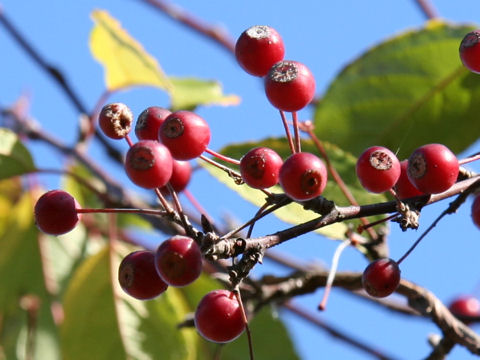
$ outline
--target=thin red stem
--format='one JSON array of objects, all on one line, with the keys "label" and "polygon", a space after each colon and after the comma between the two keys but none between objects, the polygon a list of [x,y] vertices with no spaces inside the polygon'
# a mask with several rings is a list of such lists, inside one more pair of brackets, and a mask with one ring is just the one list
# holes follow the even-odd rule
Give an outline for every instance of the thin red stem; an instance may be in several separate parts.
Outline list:
[{"label": "thin red stem", "polygon": [[285,114],[282,110],[279,110],[282,121],[285,131],[289,146],[292,154],[296,153],[294,143],[292,137]]},{"label": "thin red stem", "polygon": [[134,144],[133,143],[129,135],[127,134],[125,137],[125,139],[127,142],[129,146],[129,147],[133,147]]},{"label": "thin red stem", "polygon": [[301,141],[299,132],[299,128],[298,115],[296,111],[292,112],[292,118],[294,131],[294,135],[295,143],[294,142],[296,152],[301,152]]},{"label": "thin red stem", "polygon": [[459,160],[459,164],[460,166],[480,159],[480,153],[477,153],[469,157]]},{"label": "thin red stem", "polygon": [[100,208],[96,209],[90,208],[78,208],[76,213],[85,213],[83,214],[92,213],[126,213],[143,214],[163,216],[165,215],[165,211],[163,210],[147,209],[142,209],[120,208]]},{"label": "thin red stem", "polygon": [[206,148],[205,151],[206,152],[215,157],[221,160],[235,165],[239,165],[240,163],[240,161],[229,157],[215,151],[208,148]]},{"label": "thin red stem", "polygon": [[240,307],[244,321],[245,324],[245,328],[247,336],[249,348],[249,352],[250,360],[254,360],[253,344],[250,329],[248,324],[248,320],[246,314],[241,297],[239,290],[237,288],[233,290],[233,291]]}]

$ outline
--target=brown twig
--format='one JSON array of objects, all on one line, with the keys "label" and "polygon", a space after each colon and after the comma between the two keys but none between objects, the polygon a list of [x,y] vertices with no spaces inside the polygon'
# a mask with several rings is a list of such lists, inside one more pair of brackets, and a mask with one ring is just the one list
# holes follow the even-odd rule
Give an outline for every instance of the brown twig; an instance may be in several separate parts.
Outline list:
[{"label": "brown twig", "polygon": [[176,5],[170,4],[165,1],[157,0],[140,0],[144,3],[150,5],[172,19],[182,24],[188,28],[195,31],[205,37],[213,41],[232,54],[235,52],[235,43],[227,33],[222,28],[211,26],[193,15],[187,12]]},{"label": "brown twig", "polygon": [[438,18],[439,16],[438,12],[431,2],[428,0],[415,0],[416,3],[421,10],[426,19],[431,19]]}]

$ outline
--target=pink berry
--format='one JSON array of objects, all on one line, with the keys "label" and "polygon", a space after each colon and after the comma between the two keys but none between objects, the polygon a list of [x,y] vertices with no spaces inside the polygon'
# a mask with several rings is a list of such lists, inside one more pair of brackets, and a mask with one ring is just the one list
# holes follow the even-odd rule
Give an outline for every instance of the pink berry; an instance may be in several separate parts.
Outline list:
[{"label": "pink berry", "polygon": [[37,201],[34,208],[34,213],[36,225],[42,232],[53,235],[59,235],[64,234],[70,231],[75,227],[79,220],[79,215],[77,211],[80,207],[76,200],[67,192],[60,190],[52,190],[43,194]]},{"label": "pink berry", "polygon": [[169,151],[165,146],[156,141],[150,140],[141,140],[130,148],[127,153],[125,163],[125,171],[132,182],[141,187],[149,189],[156,188],[160,188],[166,185],[172,174],[173,161]]},{"label": "pink berry", "polygon": [[218,343],[226,343],[232,341],[241,335],[245,328],[245,324],[241,308],[233,292],[225,290],[215,290],[204,296],[198,305],[196,309],[194,320],[197,331],[207,340]]},{"label": "pink berry", "polygon": [[115,139],[121,139],[128,135],[131,129],[131,125],[133,121],[133,115],[129,107],[122,103],[113,103],[104,106],[101,111],[99,115],[99,125],[102,130],[106,136]]},{"label": "pink berry", "polygon": [[119,283],[124,291],[131,296],[138,299],[144,300],[155,298],[166,290],[168,286],[159,276],[156,271],[154,261],[154,253],[149,251],[142,250],[133,252],[126,256],[122,261],[119,267],[118,276]]},{"label": "pink berry", "polygon": [[310,153],[300,152],[292,155],[285,161],[281,167],[279,175],[279,182],[286,194],[290,197],[295,200],[303,201],[312,199],[320,195],[325,188],[327,181],[327,172],[324,163],[316,156]]},{"label": "pink berry", "polygon": [[242,178],[246,184],[253,188],[262,189],[268,188],[277,184],[278,182],[280,169],[283,163],[282,158],[272,149],[264,147],[258,147],[260,148],[255,148],[246,153],[240,160],[240,171]]},{"label": "pink berry", "polygon": [[471,211],[471,213],[472,219],[475,225],[480,229],[480,195],[476,195],[472,204]]},{"label": "pink berry", "polygon": [[305,107],[313,99],[315,91],[315,80],[309,69],[301,63],[294,61],[281,61],[272,66],[267,75],[264,83],[266,95],[271,104],[278,109],[285,111],[292,112],[297,111]]},{"label": "pink berry", "polygon": [[243,69],[249,74],[262,77],[266,75],[271,67],[277,62],[283,60],[285,51],[284,44],[282,39],[276,30],[268,26],[255,25],[251,27],[243,32],[237,40],[235,48],[235,55],[238,62]]},{"label": "pink berry", "polygon": [[413,185],[407,175],[408,160],[404,160],[400,162],[401,172],[400,176],[395,185],[394,189],[399,199],[405,199],[417,196],[425,195]]},{"label": "pink berry", "polygon": [[178,160],[191,160],[201,155],[207,147],[210,140],[210,130],[208,125],[205,120],[193,112],[187,111],[178,111],[169,115],[162,124],[159,131],[159,139],[170,151],[173,157]]},{"label": "pink berry", "polygon": [[200,276],[202,269],[202,257],[200,249],[196,242],[192,238],[178,235],[168,239],[161,243],[156,252],[155,257],[155,266],[160,277],[169,285],[177,287],[185,286],[193,282]]},{"label": "pink berry", "polygon": [[363,287],[368,294],[374,297],[385,297],[393,293],[399,285],[400,279],[400,270],[398,265],[394,260],[387,258],[382,258],[370,263],[365,270],[362,276],[362,283]]},{"label": "pink berry", "polygon": [[[460,296],[450,303],[448,307],[451,313],[460,319],[464,318],[475,317],[480,317],[480,301],[476,297],[470,296]],[[465,321],[466,324],[470,323],[470,321]]]},{"label": "pink berry", "polygon": [[443,192],[449,189],[457,180],[459,169],[459,164],[455,155],[445,146],[441,144],[429,144],[417,148],[408,159],[408,164],[407,173],[410,180],[417,189],[426,194],[434,194]]},{"label": "pink berry", "polygon": [[172,113],[168,110],[157,106],[153,106],[146,109],[139,115],[136,123],[135,130],[136,135],[139,140],[158,140],[158,132],[161,125],[167,116]]},{"label": "pink berry", "polygon": [[378,146],[374,146],[365,150],[358,159],[356,166],[356,173],[363,187],[367,190],[374,193],[381,193],[387,191],[393,187],[399,178],[401,172],[400,163],[395,154],[385,147]]},{"label": "pink berry", "polygon": [[475,73],[480,73],[480,29],[471,32],[466,35],[463,39],[460,45],[459,52],[461,60],[465,67],[471,71]]}]

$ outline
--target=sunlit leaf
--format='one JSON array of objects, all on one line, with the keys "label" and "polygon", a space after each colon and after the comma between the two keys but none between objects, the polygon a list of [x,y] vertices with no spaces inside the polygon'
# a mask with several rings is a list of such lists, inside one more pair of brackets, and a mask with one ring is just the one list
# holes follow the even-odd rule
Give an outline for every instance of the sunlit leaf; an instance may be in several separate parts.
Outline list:
[{"label": "sunlit leaf", "polygon": [[90,48],[93,55],[104,67],[105,71],[105,80],[107,89],[112,91],[131,86],[144,85],[158,87],[163,89],[168,88],[169,84],[168,80],[155,59],[145,51],[141,44],[139,43],[125,31],[117,20],[110,16],[108,12],[100,10],[95,10],[92,14],[95,25],[91,33],[90,40]]},{"label": "sunlit leaf", "polygon": [[0,128],[0,179],[5,179],[10,177],[24,174],[35,170],[35,166],[29,151],[20,141],[17,134],[6,128]]},{"label": "sunlit leaf", "polygon": [[231,105],[236,105],[240,102],[240,98],[235,95],[223,95],[221,84],[216,81],[211,81],[194,78],[170,78],[173,85],[171,92],[171,105],[173,109],[192,109],[199,105],[222,105],[226,106]]},{"label": "sunlit leaf", "polygon": [[466,33],[473,29],[468,26],[457,26],[437,21],[430,22],[422,29],[408,32],[388,40],[373,48],[344,68],[334,80],[316,108],[315,117],[316,134],[322,138],[340,145],[357,156],[366,148],[373,145],[383,145],[398,153],[401,159],[408,157],[415,148],[426,143],[443,143],[456,152],[462,151],[476,140],[480,133],[480,123],[477,118],[480,111],[480,76],[471,73],[462,66],[458,53],[459,44]]}]

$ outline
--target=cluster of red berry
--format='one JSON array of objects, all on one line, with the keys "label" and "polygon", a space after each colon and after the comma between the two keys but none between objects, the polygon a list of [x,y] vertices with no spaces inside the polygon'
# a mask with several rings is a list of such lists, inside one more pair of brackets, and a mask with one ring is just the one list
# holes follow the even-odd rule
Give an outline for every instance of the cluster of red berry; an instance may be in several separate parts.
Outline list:
[{"label": "cluster of red berry", "polygon": [[[188,161],[200,157],[206,152],[239,166],[243,182],[254,188],[263,190],[279,183],[287,195],[298,202],[312,199],[323,193],[327,180],[326,166],[316,155],[301,151],[296,112],[306,106],[314,96],[315,82],[312,74],[307,67],[299,62],[284,60],[284,45],[279,33],[267,26],[253,26],[242,33],[236,44],[235,52],[238,63],[250,74],[264,78],[265,93],[271,104],[279,110],[283,120],[285,111],[292,113],[295,137],[293,142],[285,120],[284,124],[292,153],[285,161],[272,149],[263,147],[250,150],[239,161],[224,157],[207,148],[210,140],[210,128],[205,120],[191,111],[171,111],[158,107],[149,107],[139,115],[135,127],[138,142],[134,144],[129,137],[134,115],[126,105],[120,103],[106,104],[99,116],[99,126],[108,137],[115,139],[126,139],[129,145],[124,164],[126,174],[135,185],[155,190],[162,201],[162,194],[173,195],[185,189],[191,177],[191,167]],[[399,201],[417,196],[445,192],[458,180],[459,161],[448,148],[440,144],[427,144],[416,149],[407,160],[400,162],[392,151],[382,146],[370,147],[361,154],[356,165],[357,176],[365,189],[375,193],[390,191]],[[202,252],[196,239],[178,235],[163,241],[155,252],[145,250],[132,252],[123,259],[119,268],[118,278],[123,291],[138,299],[152,299],[167,290],[168,286],[183,287],[195,281],[202,273]],[[237,293],[225,290],[217,290],[207,294],[199,303],[195,313],[195,327],[206,339],[217,342],[228,342],[239,336],[245,329],[246,317]],[[56,235],[63,234],[73,229],[83,214],[93,209],[83,209],[70,194],[60,190],[52,190],[41,196],[34,207],[37,226],[46,233]],[[400,280],[399,263],[387,257],[371,262],[362,274],[363,285],[368,294],[377,297],[389,296],[398,287]],[[479,32],[473,32],[464,39],[460,48],[463,62],[473,71],[480,71],[480,61],[470,61],[480,50],[478,44]],[[480,227],[480,196],[476,197],[472,209],[473,221]],[[477,40],[472,47],[472,36]]]}]

